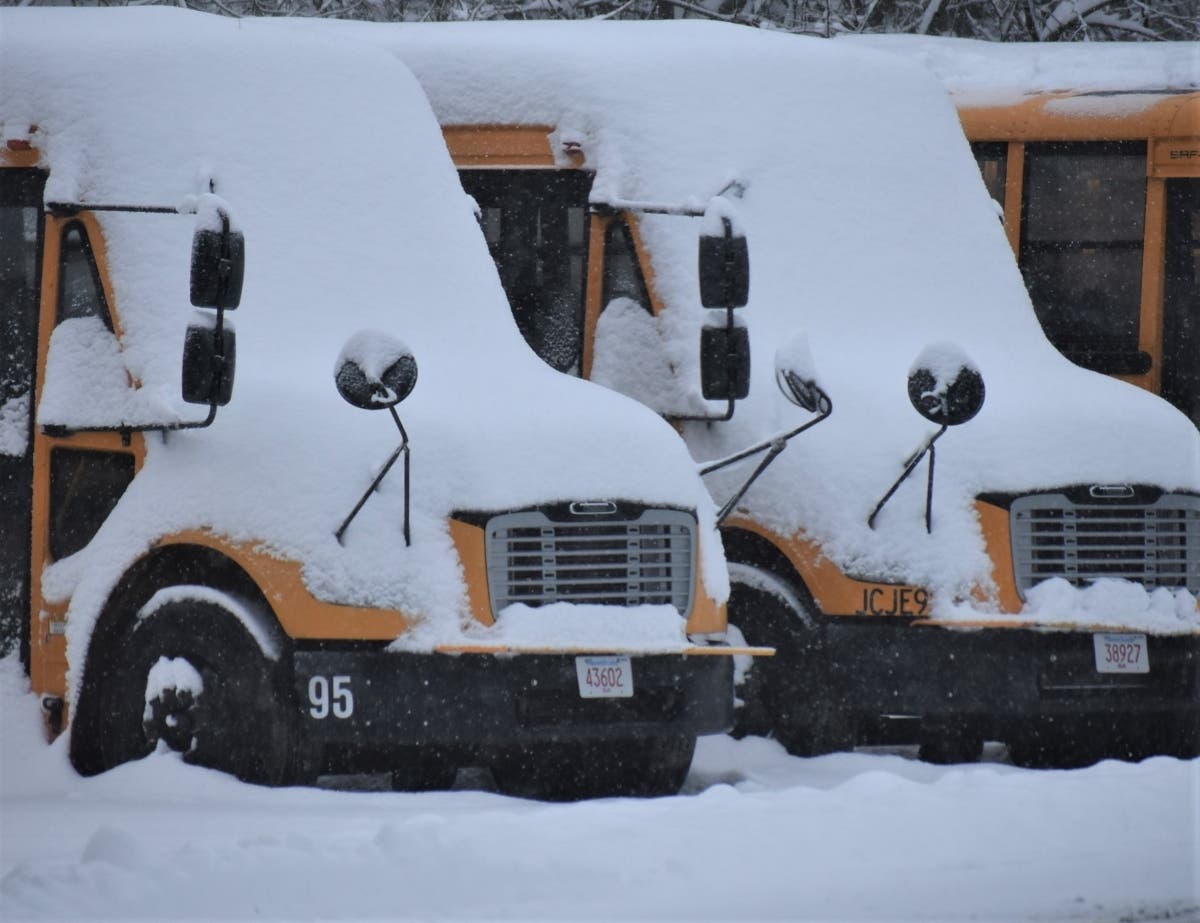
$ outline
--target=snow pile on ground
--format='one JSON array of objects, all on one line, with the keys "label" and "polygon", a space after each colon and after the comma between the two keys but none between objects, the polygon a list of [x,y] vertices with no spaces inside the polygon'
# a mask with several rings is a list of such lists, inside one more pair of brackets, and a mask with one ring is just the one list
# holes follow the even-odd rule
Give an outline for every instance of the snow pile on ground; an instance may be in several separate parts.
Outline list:
[{"label": "snow pile on ground", "polygon": [[1135,765],[1106,762],[1086,770],[1037,772],[997,763],[936,768],[893,753],[853,753],[807,760],[789,757],[772,740],[703,738],[683,795],[653,800],[614,799],[555,806],[496,795],[463,773],[456,791],[419,794],[256,788],[161,753],[87,780],[73,774],[62,741],[47,747],[38,728],[38,705],[12,657],[0,662],[0,914],[7,920],[260,920],[373,919],[912,921],[1077,921],[1198,920],[1196,804],[1200,798],[1200,762],[1157,758]]}]

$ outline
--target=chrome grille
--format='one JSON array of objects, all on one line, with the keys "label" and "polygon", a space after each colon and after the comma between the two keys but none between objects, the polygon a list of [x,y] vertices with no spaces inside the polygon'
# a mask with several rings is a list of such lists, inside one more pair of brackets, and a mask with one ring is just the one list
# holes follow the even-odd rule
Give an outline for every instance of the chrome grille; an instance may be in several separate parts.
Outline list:
[{"label": "chrome grille", "polygon": [[1038,582],[1059,576],[1080,587],[1103,578],[1125,579],[1142,584],[1148,591],[1158,587],[1181,588],[1200,594],[1200,498],[1182,495],[1163,495],[1154,503],[1118,502],[1076,503],[1063,494],[1043,494],[1018,498],[1011,507],[1011,527],[1014,564],[1018,588],[1022,594]]},{"label": "chrome grille", "polygon": [[649,508],[633,519],[582,515],[565,520],[552,520],[541,511],[526,511],[495,516],[487,525],[487,569],[493,613],[517,602],[537,606],[556,602],[593,603],[617,605],[672,604],[685,617],[690,613],[695,565],[695,519],[685,512]]}]

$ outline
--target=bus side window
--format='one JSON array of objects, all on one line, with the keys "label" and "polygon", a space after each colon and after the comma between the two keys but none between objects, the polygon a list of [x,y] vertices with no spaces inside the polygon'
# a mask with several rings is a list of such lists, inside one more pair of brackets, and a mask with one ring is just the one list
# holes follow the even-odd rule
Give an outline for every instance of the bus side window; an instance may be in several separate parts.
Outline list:
[{"label": "bus side window", "polygon": [[130,402],[136,399],[137,390],[125,363],[92,249],[83,222],[74,221],[63,227],[59,258],[57,262],[58,284],[55,327],[50,335],[41,394],[36,412],[38,425],[47,431],[55,427],[76,430],[118,426],[138,410]]},{"label": "bus side window", "polygon": [[1135,374],[1148,370],[1138,348],[1144,215],[1146,199],[1146,147],[1144,143],[1031,143],[1026,146],[1024,209],[1019,262],[1037,315],[1049,339],[1072,361],[1101,372]]},{"label": "bus side window", "polygon": [[652,309],[647,288],[630,230],[625,221],[613,220],[605,230],[605,239],[602,295],[601,306],[607,306],[616,298],[628,298],[641,306],[649,313]]},{"label": "bus side window", "polygon": [[60,253],[57,322],[75,318],[99,317],[110,332],[114,329],[89,242],[82,224],[75,222],[66,226],[63,233]]},{"label": "bus side window", "polygon": [[1008,145],[1004,142],[973,142],[971,146],[987,190],[992,199],[1003,208],[1005,201],[1005,190],[1007,178],[1007,161]]},{"label": "bus side window", "polygon": [[51,558],[58,560],[75,553],[87,545],[112,511],[133,479],[135,471],[134,456],[130,453],[55,448],[50,455],[50,518],[49,541]]}]

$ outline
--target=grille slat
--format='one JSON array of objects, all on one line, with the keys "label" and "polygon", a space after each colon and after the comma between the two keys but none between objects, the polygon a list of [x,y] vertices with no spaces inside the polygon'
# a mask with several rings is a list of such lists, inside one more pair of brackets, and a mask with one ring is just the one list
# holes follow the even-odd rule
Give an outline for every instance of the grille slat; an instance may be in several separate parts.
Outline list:
[{"label": "grille slat", "polygon": [[1119,502],[1076,503],[1061,493],[1026,496],[1014,502],[1011,511],[1011,529],[1016,580],[1022,594],[1038,582],[1059,576],[1080,587],[1104,578],[1125,579],[1142,584],[1148,591],[1160,587],[1187,589],[1200,594],[1200,498],[1184,495],[1164,495],[1153,503]]},{"label": "grille slat", "polygon": [[695,521],[689,514],[675,510],[647,509],[635,519],[601,522],[555,522],[539,511],[527,511],[496,516],[487,524],[487,566],[490,591],[494,613],[515,601],[535,606],[561,601],[618,605],[671,604],[685,616],[690,614],[695,567]]}]

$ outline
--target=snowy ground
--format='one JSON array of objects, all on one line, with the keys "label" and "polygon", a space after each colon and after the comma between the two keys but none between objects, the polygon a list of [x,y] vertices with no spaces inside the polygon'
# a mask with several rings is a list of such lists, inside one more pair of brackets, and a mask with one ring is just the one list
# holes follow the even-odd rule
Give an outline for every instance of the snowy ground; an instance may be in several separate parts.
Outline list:
[{"label": "snowy ground", "polygon": [[62,742],[48,748],[40,739],[36,706],[13,659],[0,662],[0,919],[437,919],[1058,920],[1085,921],[1200,920],[1197,850],[1200,809],[1200,762],[1158,758],[1136,765],[1107,762],[1085,770],[1044,772],[1014,769],[997,746],[981,766],[933,767],[895,749],[798,760],[768,740],[703,739],[684,794],[674,798],[543,805],[487,792],[486,777],[461,773],[456,791],[430,794],[255,788],[162,754],[86,781],[69,770]]}]

